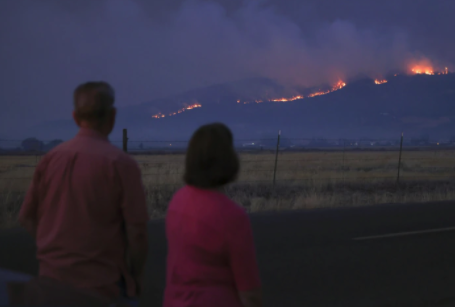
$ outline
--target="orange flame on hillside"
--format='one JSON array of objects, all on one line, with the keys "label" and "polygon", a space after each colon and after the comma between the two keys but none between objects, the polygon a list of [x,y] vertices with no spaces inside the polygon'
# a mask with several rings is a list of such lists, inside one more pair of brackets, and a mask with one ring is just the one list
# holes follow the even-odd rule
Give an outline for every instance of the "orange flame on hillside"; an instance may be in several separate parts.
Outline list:
[{"label": "orange flame on hillside", "polygon": [[415,74],[438,75],[447,75],[449,72],[448,67],[444,67],[446,68],[442,70],[440,70],[436,67],[433,64],[431,60],[425,58],[421,58],[423,59],[415,60],[409,63],[409,69],[411,74]]},{"label": "orange flame on hillside", "polygon": [[425,67],[417,66],[411,69],[411,71],[415,74],[420,74],[433,75],[435,74],[433,68],[431,67]]},{"label": "orange flame on hillside", "polygon": [[276,102],[286,102],[293,101],[301,99],[304,99],[304,96],[300,95],[298,96],[297,96],[289,98],[285,98],[273,99],[269,101]]},{"label": "orange flame on hillside", "polygon": [[197,103],[190,105],[179,110],[175,112],[171,113],[170,113],[167,115],[160,113],[157,114],[152,116],[152,118],[159,119],[159,118],[163,118],[167,116],[174,116],[178,114],[182,113],[187,110],[191,110],[193,109],[202,107],[202,105]]},{"label": "orange flame on hillside", "polygon": [[382,80],[376,79],[375,82],[375,84],[380,85],[380,84],[384,84],[388,82],[387,80],[383,79]]},{"label": "orange flame on hillside", "polygon": [[[340,80],[340,81],[327,90],[320,90],[312,93],[307,96],[299,95],[291,97],[276,98],[263,100],[259,99],[252,101],[247,101],[237,100],[237,103],[249,104],[250,103],[257,103],[257,104],[265,102],[287,102],[294,101],[306,98],[312,98],[318,96],[325,95],[341,89],[345,87],[346,83]],[[448,67],[441,71],[435,73],[433,66],[429,60],[423,60],[417,63],[415,61],[409,68],[411,74],[442,75],[448,75],[449,71]],[[202,107],[202,104],[196,103],[185,107],[175,112],[171,113],[167,115],[160,113],[154,115],[151,117],[157,119],[162,118],[169,116],[174,116],[178,114],[183,113],[184,111]],[[375,79],[374,82],[378,85],[384,84],[389,81],[385,79]],[[394,74],[395,77],[399,75],[398,73]]]},{"label": "orange flame on hillside", "polygon": [[324,92],[323,91],[319,92],[317,92],[313,93],[308,96],[310,98],[318,96],[325,95],[331,92],[330,90]]},{"label": "orange flame on hillside", "polygon": [[449,71],[447,67],[446,66],[444,70],[437,72],[436,73],[432,66],[425,66],[419,65],[421,66],[416,66],[410,69],[413,74],[417,74],[436,75],[448,75],[449,73]]},{"label": "orange flame on hillside", "polygon": [[[317,96],[328,94],[337,90],[341,89],[346,86],[346,82],[340,81],[336,84],[330,89],[326,91],[321,91],[309,94],[306,98],[311,98]],[[271,102],[287,102],[299,100],[305,98],[305,96],[301,95],[291,97],[287,98],[288,97],[269,99],[265,101]],[[243,104],[256,103],[260,103],[265,102],[262,100],[256,100],[254,101],[244,101]],[[237,103],[242,103],[242,101],[237,99]]]},{"label": "orange flame on hillside", "polygon": [[329,90],[325,91],[321,91],[313,93],[308,96],[310,98],[318,96],[325,95],[338,90],[341,89],[346,86],[346,83],[342,81],[340,81]]}]

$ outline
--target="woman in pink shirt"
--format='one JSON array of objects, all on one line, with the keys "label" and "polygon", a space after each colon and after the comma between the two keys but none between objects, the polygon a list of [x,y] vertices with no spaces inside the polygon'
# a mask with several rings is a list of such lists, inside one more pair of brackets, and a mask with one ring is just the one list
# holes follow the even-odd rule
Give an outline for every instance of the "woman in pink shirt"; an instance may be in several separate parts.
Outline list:
[{"label": "woman in pink shirt", "polygon": [[164,307],[257,307],[262,306],[261,284],[250,222],[245,210],[229,199],[223,192],[223,187],[236,179],[239,169],[239,161],[234,149],[232,133],[224,124],[211,124],[199,128],[191,139],[186,157],[186,166],[184,178],[186,185],[175,194],[169,206],[166,219],[166,231],[168,246],[166,287],[164,299]]}]

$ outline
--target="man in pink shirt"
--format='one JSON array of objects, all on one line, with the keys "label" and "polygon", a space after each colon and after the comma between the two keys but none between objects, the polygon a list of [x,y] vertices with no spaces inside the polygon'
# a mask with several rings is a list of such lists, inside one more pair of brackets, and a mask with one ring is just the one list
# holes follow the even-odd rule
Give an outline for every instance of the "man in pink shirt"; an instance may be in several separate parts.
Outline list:
[{"label": "man in pink shirt", "polygon": [[91,291],[104,297],[114,300],[122,296],[135,297],[141,292],[143,270],[147,253],[147,239],[146,226],[148,219],[144,192],[140,170],[136,162],[121,150],[110,144],[108,137],[114,126],[116,111],[114,107],[114,91],[109,84],[102,82],[91,82],[81,85],[74,91],[74,108],[73,117],[80,130],[75,138],[62,144],[43,157],[36,169],[32,182],[20,211],[19,221],[36,239],[37,255],[40,265],[39,275],[82,289]]}]

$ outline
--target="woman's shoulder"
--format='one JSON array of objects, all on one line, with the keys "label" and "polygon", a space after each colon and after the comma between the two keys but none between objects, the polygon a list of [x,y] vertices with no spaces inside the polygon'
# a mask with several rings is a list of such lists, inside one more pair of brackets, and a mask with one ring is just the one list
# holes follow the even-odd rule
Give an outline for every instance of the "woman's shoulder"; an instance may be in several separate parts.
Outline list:
[{"label": "woman's shoulder", "polygon": [[224,217],[225,220],[229,222],[232,220],[241,220],[248,219],[248,216],[245,208],[244,208],[226,195],[222,194],[221,198],[223,203],[222,206],[222,213]]}]

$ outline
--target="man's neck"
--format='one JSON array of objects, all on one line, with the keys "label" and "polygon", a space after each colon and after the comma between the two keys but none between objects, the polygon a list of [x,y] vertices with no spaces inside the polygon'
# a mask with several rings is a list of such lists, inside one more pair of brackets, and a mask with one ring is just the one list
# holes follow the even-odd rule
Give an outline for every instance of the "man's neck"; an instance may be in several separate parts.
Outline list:
[{"label": "man's neck", "polygon": [[107,132],[105,128],[104,130],[103,127],[95,127],[92,125],[88,123],[84,122],[82,122],[80,126],[80,129],[83,130],[88,130],[92,131],[97,134],[107,139],[110,133]]},{"label": "man's neck", "polygon": [[96,129],[85,127],[80,127],[80,129],[78,135],[81,136],[85,136],[94,137],[96,138],[108,140],[108,135],[105,134]]}]

